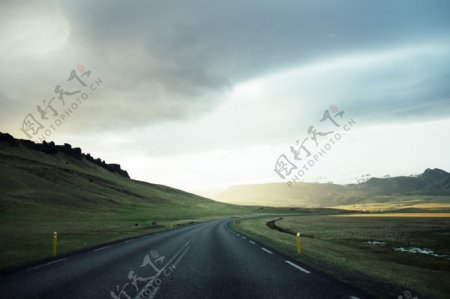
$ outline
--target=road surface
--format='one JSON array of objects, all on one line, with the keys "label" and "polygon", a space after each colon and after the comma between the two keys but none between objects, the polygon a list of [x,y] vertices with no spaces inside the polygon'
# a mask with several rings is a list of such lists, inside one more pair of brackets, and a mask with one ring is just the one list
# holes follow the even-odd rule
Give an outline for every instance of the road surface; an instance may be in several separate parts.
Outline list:
[{"label": "road surface", "polygon": [[2,275],[0,279],[0,298],[84,298],[106,298],[119,299],[150,298],[331,298],[369,298],[360,291],[276,253],[249,239],[230,230],[227,225],[229,220],[217,220],[198,224],[136,238],[68,256],[25,269]]}]

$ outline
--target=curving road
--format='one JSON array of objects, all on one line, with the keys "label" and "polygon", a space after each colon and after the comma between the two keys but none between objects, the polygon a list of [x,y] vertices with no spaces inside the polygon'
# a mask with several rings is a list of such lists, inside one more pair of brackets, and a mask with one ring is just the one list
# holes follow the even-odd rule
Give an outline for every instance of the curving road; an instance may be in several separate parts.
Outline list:
[{"label": "curving road", "polygon": [[207,222],[145,236],[101,247],[4,275],[0,277],[0,298],[108,298],[117,299],[152,298],[335,298],[368,298],[363,293],[330,277],[294,262],[283,256],[269,250],[257,243],[231,231],[227,226],[228,220],[220,220]]}]

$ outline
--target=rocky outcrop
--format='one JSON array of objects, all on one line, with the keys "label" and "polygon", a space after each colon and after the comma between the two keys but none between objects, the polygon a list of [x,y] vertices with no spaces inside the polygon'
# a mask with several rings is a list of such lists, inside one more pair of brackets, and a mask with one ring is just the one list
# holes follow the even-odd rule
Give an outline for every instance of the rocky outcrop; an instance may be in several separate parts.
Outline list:
[{"label": "rocky outcrop", "polygon": [[54,155],[58,153],[62,153],[69,156],[79,160],[85,159],[86,160],[112,172],[120,175],[127,178],[130,178],[127,171],[123,170],[119,164],[108,164],[103,160],[99,158],[94,159],[89,153],[83,153],[81,149],[77,147],[73,148],[70,144],[64,143],[64,145],[57,145],[53,142],[49,142],[43,141],[43,143],[35,143],[29,140],[16,139],[9,134],[0,132],[0,143],[4,143],[15,146],[23,146],[27,148],[39,151],[50,155]]}]

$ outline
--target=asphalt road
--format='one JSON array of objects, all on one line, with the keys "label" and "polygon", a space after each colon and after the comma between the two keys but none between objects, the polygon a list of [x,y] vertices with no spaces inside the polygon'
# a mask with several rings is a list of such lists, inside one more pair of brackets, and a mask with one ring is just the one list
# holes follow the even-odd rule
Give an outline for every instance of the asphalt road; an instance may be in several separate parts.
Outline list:
[{"label": "asphalt road", "polygon": [[368,298],[363,293],[317,271],[312,270],[270,250],[257,243],[231,231],[227,226],[228,219],[203,223],[137,238],[87,251],[4,275],[0,277],[0,298],[97,298],[129,299],[134,298]]}]

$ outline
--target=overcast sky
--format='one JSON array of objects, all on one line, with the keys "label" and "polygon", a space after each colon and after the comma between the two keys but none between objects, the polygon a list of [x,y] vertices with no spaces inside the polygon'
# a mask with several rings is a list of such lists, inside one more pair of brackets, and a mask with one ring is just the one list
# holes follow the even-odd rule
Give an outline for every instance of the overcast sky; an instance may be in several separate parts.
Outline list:
[{"label": "overcast sky", "polygon": [[[428,167],[450,170],[448,151],[450,147],[450,6],[449,0],[355,1],[169,1],[0,1],[0,104],[0,131],[11,133],[17,138],[38,140],[48,129],[46,140],[71,144],[111,163],[119,163],[133,178],[190,190],[217,188],[246,183],[285,182],[313,157],[336,132],[342,132],[344,123],[352,119],[356,123],[304,173],[301,179],[307,181],[353,182],[364,173],[374,176],[418,174]],[[297,168],[282,177],[274,171],[277,160],[282,154]],[[296,150],[305,138],[312,156],[295,161],[291,146]],[[326,109],[333,115],[344,112],[334,120],[342,126],[338,127],[329,120],[320,121]],[[319,144],[316,146],[308,129],[311,125],[326,136],[316,135]],[[24,132],[24,121],[30,125],[29,115],[36,130]],[[85,86],[70,76],[72,69]],[[76,107],[66,118],[60,118],[71,107]],[[76,100],[85,91],[89,98]],[[38,106],[46,112],[41,115]]]}]

